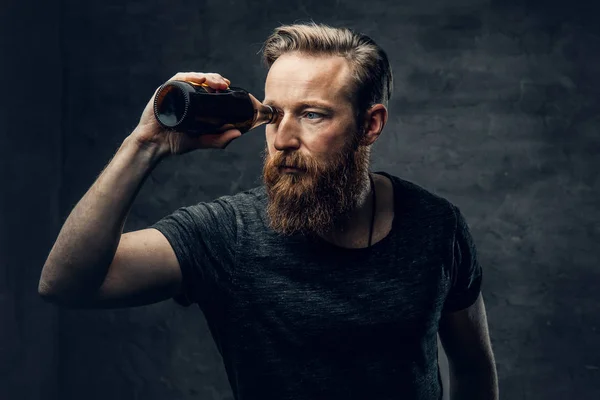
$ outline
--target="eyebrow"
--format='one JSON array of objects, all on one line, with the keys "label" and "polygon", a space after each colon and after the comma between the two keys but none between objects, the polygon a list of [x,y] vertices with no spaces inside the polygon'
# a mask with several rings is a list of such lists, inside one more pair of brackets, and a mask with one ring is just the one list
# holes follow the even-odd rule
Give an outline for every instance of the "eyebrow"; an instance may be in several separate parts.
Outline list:
[{"label": "eyebrow", "polygon": [[[305,101],[303,102],[297,103],[294,107],[295,110],[309,108],[317,108],[333,112],[335,108],[327,103],[324,103],[316,101]],[[275,101],[267,100],[263,102],[264,105],[268,105],[273,107],[280,108]]]}]

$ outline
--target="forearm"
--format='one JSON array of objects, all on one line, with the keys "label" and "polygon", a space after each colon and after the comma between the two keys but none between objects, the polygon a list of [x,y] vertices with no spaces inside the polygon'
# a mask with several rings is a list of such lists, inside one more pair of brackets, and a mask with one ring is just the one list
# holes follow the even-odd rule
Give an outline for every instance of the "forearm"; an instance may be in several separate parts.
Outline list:
[{"label": "forearm", "polygon": [[492,366],[481,367],[476,370],[457,372],[450,369],[450,400],[499,400],[499,392],[496,368]]},{"label": "forearm", "polygon": [[131,136],[126,138],[108,165],[74,208],[63,225],[42,270],[38,289],[41,295],[52,297],[66,296],[99,287],[103,282],[118,245],[129,209],[144,181],[162,156],[151,148],[141,148]]}]

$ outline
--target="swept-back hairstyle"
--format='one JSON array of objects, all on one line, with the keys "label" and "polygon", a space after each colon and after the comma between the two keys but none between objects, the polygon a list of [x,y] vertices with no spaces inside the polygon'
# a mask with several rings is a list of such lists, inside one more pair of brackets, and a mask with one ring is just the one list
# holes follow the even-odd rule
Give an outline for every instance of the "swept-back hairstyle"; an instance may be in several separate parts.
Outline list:
[{"label": "swept-back hairstyle", "polygon": [[266,40],[263,46],[262,57],[263,61],[269,69],[282,54],[296,52],[312,56],[326,55],[343,57],[347,60],[352,72],[352,81],[347,89],[347,94],[354,107],[357,118],[372,105],[380,103],[387,107],[392,94],[393,82],[392,70],[387,55],[384,50],[366,35],[358,33],[348,28],[339,28],[313,22],[278,26]]}]

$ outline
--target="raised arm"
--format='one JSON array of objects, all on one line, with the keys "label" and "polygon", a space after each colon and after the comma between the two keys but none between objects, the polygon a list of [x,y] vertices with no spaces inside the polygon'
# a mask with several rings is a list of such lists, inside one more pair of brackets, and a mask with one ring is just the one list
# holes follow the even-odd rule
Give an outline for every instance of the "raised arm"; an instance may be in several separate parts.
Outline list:
[{"label": "raised arm", "polygon": [[[181,133],[163,130],[153,116],[153,95],[145,109],[135,130],[125,140],[111,161],[91,187],[70,213],[59,234],[42,269],[38,287],[39,294],[48,301],[68,307],[128,307],[156,302],[176,295],[181,288],[181,272],[178,261],[168,240],[157,229],[148,229],[122,234],[124,224],[130,208],[145,179],[160,160],[169,155],[182,154],[199,148],[224,148],[233,140],[241,135],[238,129],[194,138]],[[218,74],[180,73],[170,79],[185,80],[207,84],[216,89],[223,89],[230,83]]]}]

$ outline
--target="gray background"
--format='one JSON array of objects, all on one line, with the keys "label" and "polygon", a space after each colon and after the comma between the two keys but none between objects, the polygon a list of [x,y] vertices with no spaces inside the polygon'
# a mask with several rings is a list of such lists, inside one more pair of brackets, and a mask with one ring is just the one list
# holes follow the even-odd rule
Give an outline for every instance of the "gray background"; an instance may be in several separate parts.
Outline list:
[{"label": "gray background", "polygon": [[[41,302],[36,291],[40,270],[65,218],[136,124],[142,110],[155,88],[178,71],[218,72],[262,99],[265,72],[258,60],[261,43],[277,24],[309,19],[354,28],[372,36],[388,51],[396,79],[388,124],[374,148],[372,166],[420,184],[460,206],[471,225],[485,273],[484,292],[503,399],[600,399],[599,277],[600,33],[597,7],[576,1],[544,2],[463,0],[407,1],[180,1],[74,1],[52,2],[3,0],[0,10],[0,85],[0,179],[0,399],[232,399],[222,364],[199,309],[179,307],[170,301],[141,308],[110,311],[66,311]],[[225,151],[199,151],[163,162],[146,181],[127,220],[126,231],[142,229],[178,207],[251,188],[259,183],[264,130],[259,128],[232,143]]]}]

